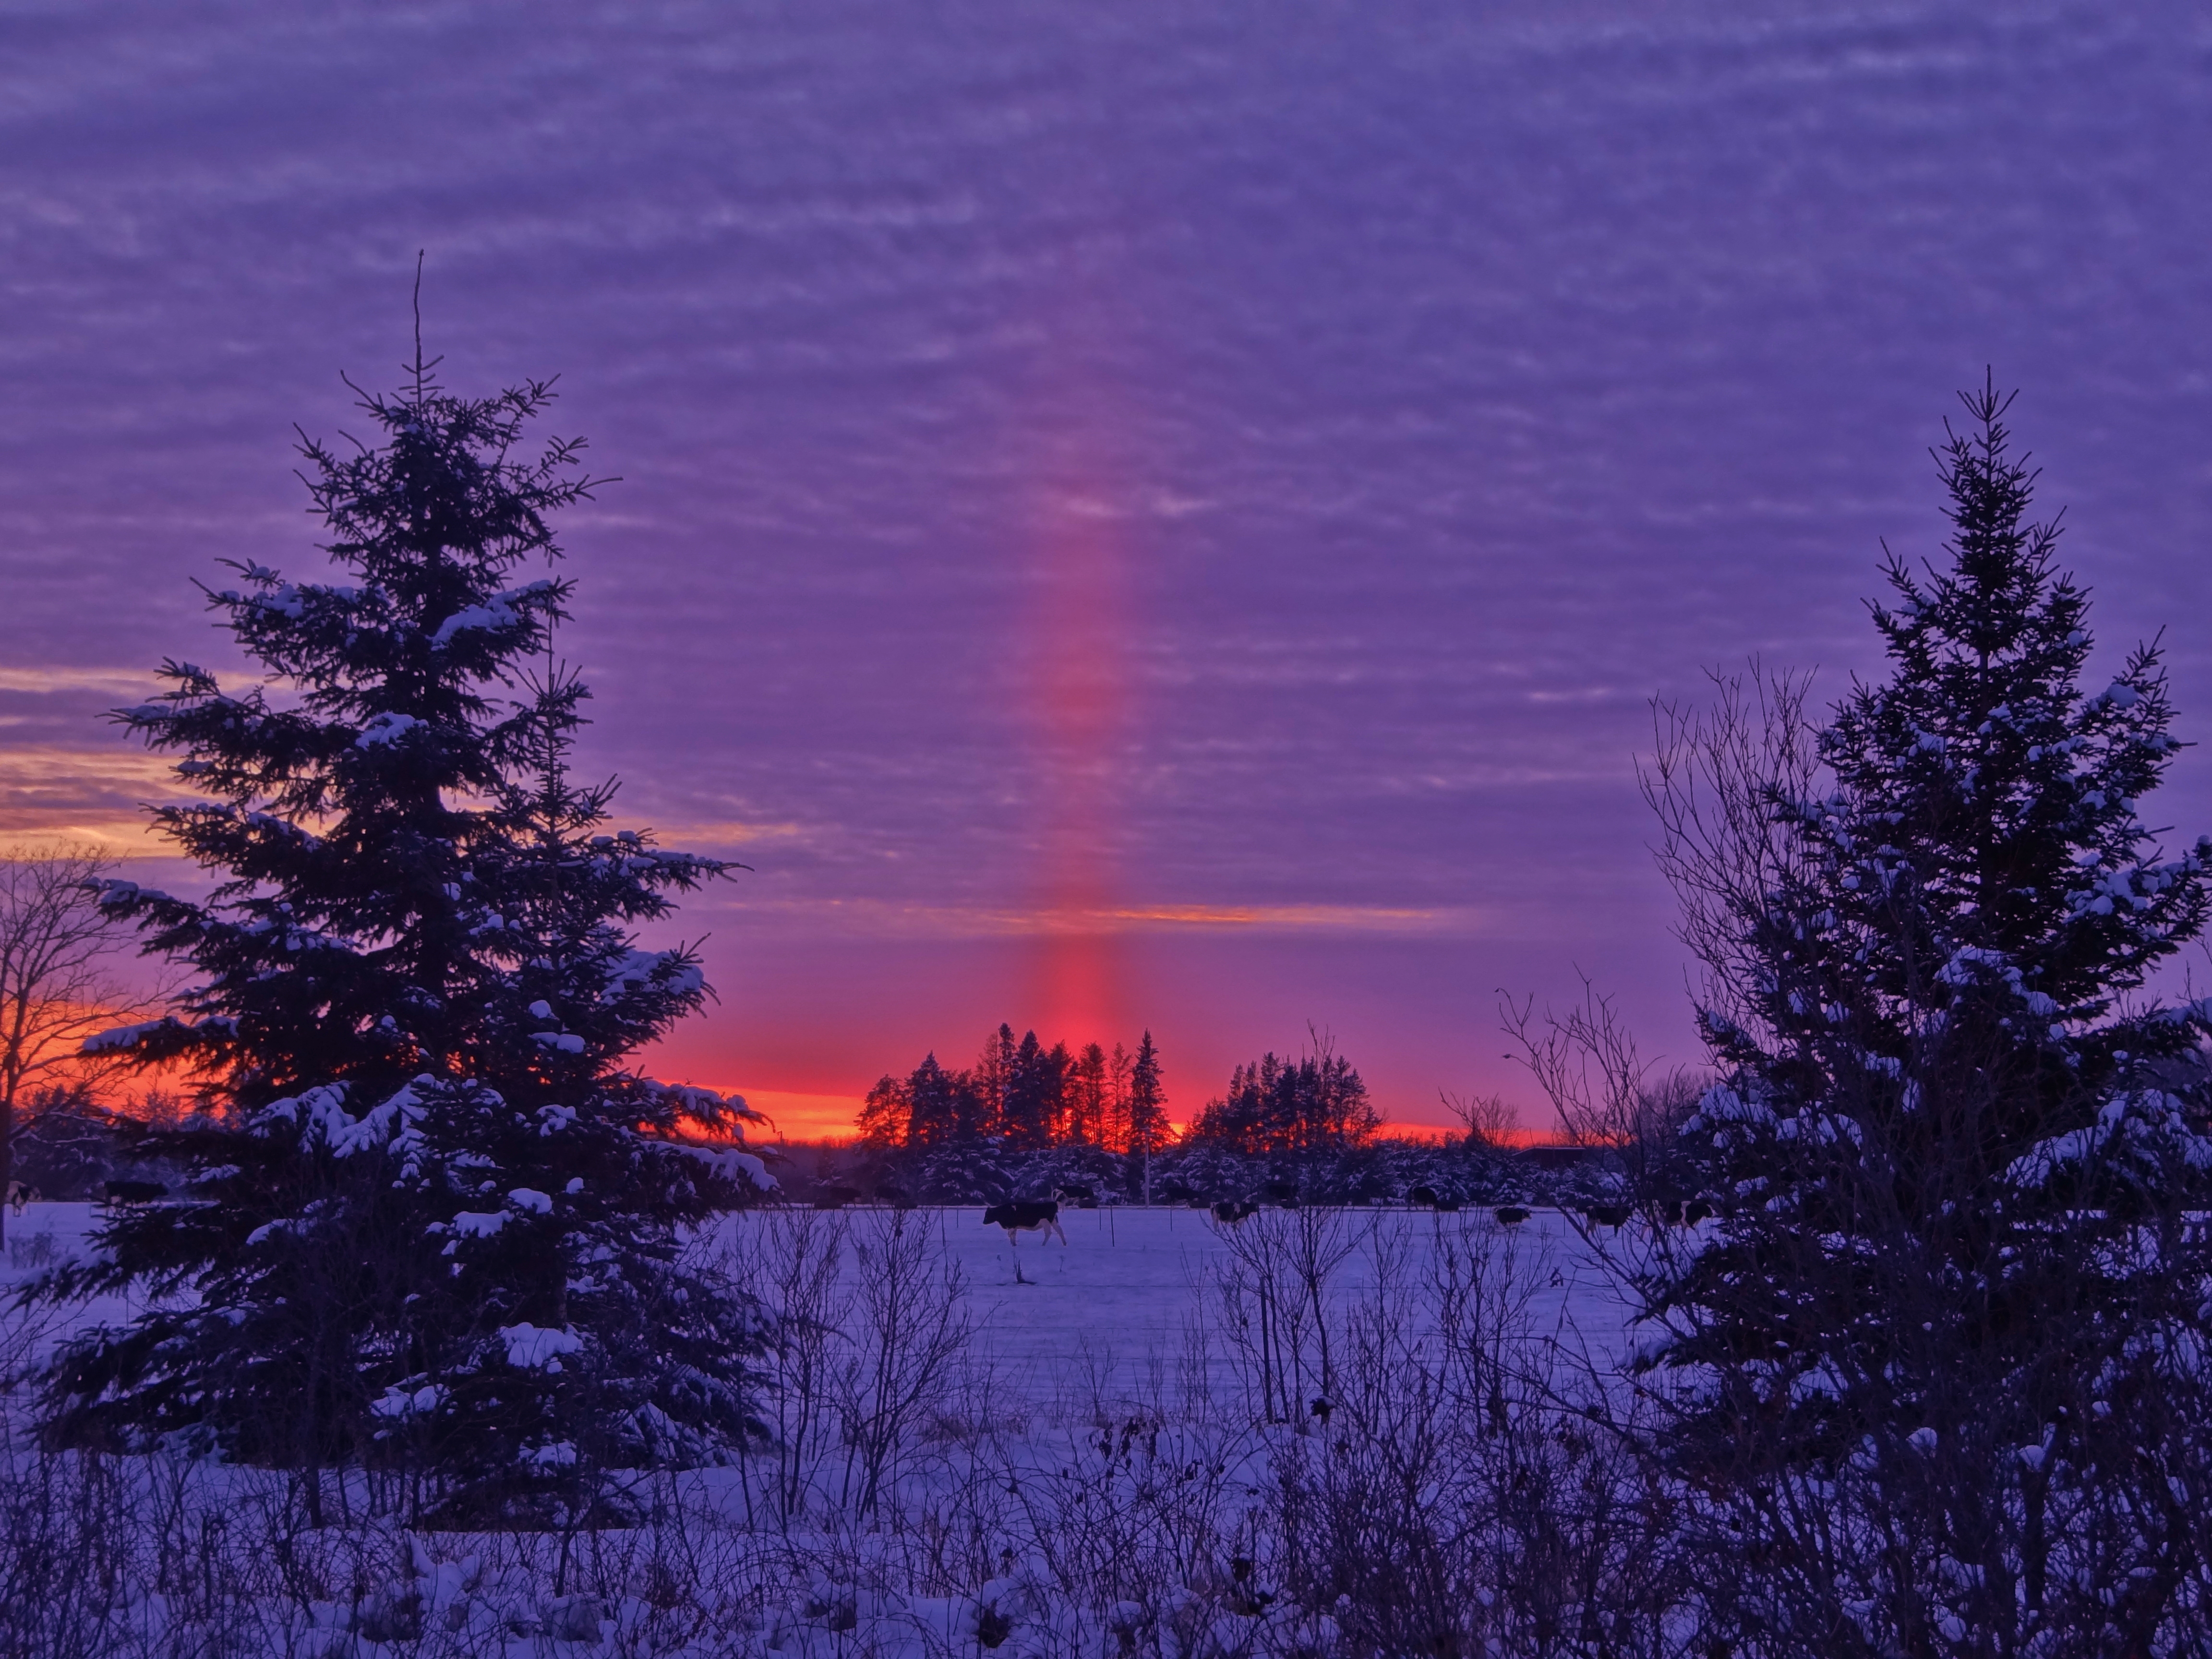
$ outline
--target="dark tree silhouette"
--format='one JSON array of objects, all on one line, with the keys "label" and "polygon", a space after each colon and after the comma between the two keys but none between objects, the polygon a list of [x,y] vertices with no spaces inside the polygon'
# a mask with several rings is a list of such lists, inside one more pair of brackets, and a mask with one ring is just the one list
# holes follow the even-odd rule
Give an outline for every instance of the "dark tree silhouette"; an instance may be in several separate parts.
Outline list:
[{"label": "dark tree silhouette", "polygon": [[679,1230],[739,1200],[758,1164],[729,1148],[743,1103],[651,1083],[625,1068],[629,1054],[698,1006],[708,991],[690,950],[641,951],[630,931],[726,866],[602,827],[612,786],[577,787],[564,765],[586,688],[546,657],[573,584],[516,567],[558,556],[550,518],[590,494],[571,441],[526,455],[523,433],[551,399],[544,383],[473,401],[446,393],[420,362],[407,390],[361,398],[380,445],[343,452],[303,441],[309,490],[343,581],[295,581],[248,562],[207,602],[246,653],[293,691],[226,690],[206,669],[172,660],[167,694],[118,718],[176,766],[202,804],[159,809],[158,827],[218,883],[204,902],[107,879],[100,902],[194,975],[171,1017],[107,1033],[93,1046],[189,1067],[216,1120],[155,1137],[150,1151],[191,1166],[188,1201],[123,1213],[105,1229],[103,1259],[59,1276],[50,1291],[189,1291],[64,1346],[50,1379],[54,1432],[67,1442],[134,1444],[162,1437],[308,1471],[357,1460],[410,1472],[416,1499],[453,1512],[576,1510],[596,1468],[716,1457],[744,1435],[749,1305],[684,1259]]},{"label": "dark tree silhouette", "polygon": [[1335,1053],[1326,1039],[1316,1035],[1307,1055],[1287,1060],[1269,1053],[1255,1062],[1235,1068],[1227,1092],[1206,1104],[1190,1126],[1189,1139],[1248,1154],[1323,1155],[1366,1145],[1381,1126],[1363,1080],[1346,1058]]},{"label": "dark tree silhouette", "polygon": [[[1668,1242],[1644,1281],[1655,1333],[1644,1358],[1681,1379],[1675,1455],[1740,1498],[1728,1560],[1792,1564],[1793,1588],[1778,1601],[1771,1579],[1743,1605],[1873,1608],[1856,1626],[1914,1651],[1949,1626],[2014,1633],[1988,1650],[2033,1650],[2071,1596],[2101,1651],[2152,1651],[2160,1607],[2200,1559],[2203,1369],[2209,1250],[2191,1214],[2212,1197],[2203,1002],[2162,1007],[2142,991],[2148,974],[2203,928],[2209,841],[2165,855],[2137,810],[2179,748],[2156,647],[2137,647],[2101,690],[2082,681],[2091,648],[2086,594],[2054,566],[2057,526],[2028,520],[2033,474],[2011,453],[2002,397],[1985,388],[1938,455],[1953,526],[1944,563],[1923,574],[1890,559],[1891,601],[1873,612],[1890,662],[1884,678],[1855,686],[1810,750],[1786,730],[1766,744],[1772,779],[1755,793],[1765,820],[1731,808],[1701,820],[1736,829],[1700,843],[1690,792],[1701,775],[1724,809],[1746,804],[1740,745],[1709,741],[1702,768],[1663,755],[1658,793],[1673,862],[1720,994],[1700,1016],[1723,1082],[1706,1092],[1682,1132],[1721,1217],[1710,1230]],[[2121,1584],[2129,1595],[2098,1604],[2094,1586]]]}]

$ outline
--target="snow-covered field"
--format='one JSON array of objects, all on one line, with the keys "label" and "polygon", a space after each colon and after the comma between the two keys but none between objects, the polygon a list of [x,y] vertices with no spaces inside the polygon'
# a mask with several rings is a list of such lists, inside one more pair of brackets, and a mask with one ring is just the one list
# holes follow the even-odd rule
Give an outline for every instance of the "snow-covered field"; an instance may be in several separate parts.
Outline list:
[{"label": "snow-covered field", "polygon": [[[1602,1474],[1602,1455],[1545,1431],[1509,1448],[1478,1423],[1504,1352],[1617,1355],[1624,1310],[1589,1243],[1554,1211],[1506,1230],[1488,1212],[1267,1211],[1230,1228],[1190,1209],[1068,1211],[1063,1242],[984,1225],[979,1210],[763,1210],[731,1217],[706,1240],[787,1322],[789,1338],[764,1358],[769,1439],[741,1464],[663,1481],[642,1524],[583,1534],[411,1533],[391,1507],[307,1529],[285,1476],[142,1455],[100,1465],[32,1449],[24,1369],[67,1328],[128,1314],[114,1301],[0,1331],[8,1395],[0,1550],[48,1564],[52,1630],[76,1630],[83,1653],[279,1654],[299,1659],[762,1654],[812,1659],[1167,1656],[1187,1659],[1333,1652],[1341,1646],[1332,1616],[1261,1593],[1288,1558],[1285,1478],[1358,1516],[1404,1497],[1402,1469],[1360,1497],[1361,1449],[1326,1472],[1311,1461],[1323,1442],[1389,1450],[1411,1424],[1434,1464],[1405,1523],[1462,1534],[1506,1486],[1555,1468],[1564,1504]],[[96,1206],[41,1203],[11,1222],[3,1291],[90,1245]],[[1319,1435],[1311,1410],[1325,1374],[1357,1421]],[[912,1296],[892,1317],[882,1293],[896,1262]],[[790,1266],[804,1259],[823,1264],[810,1293]],[[1457,1347],[1432,1340],[1454,1318]]]},{"label": "snow-covered field", "polygon": [[[1003,1230],[981,1224],[980,1208],[927,1209],[915,1213],[963,1279],[988,1355],[1045,1397],[1071,1371],[1109,1361],[1118,1370],[1178,1354],[1238,1235],[1200,1211],[1174,1207],[1110,1206],[1062,1212],[1066,1243],[1024,1233],[1011,1247]],[[1333,1278],[1335,1295],[1350,1300],[1373,1288],[1374,1261],[1369,1238],[1401,1243],[1420,1257],[1443,1235],[1494,1241],[1514,1250],[1531,1279],[1528,1315],[1537,1330],[1602,1347],[1619,1340],[1624,1315],[1611,1279],[1581,1233],[1559,1212],[1540,1209],[1517,1228],[1503,1229],[1486,1210],[1450,1214],[1379,1209],[1332,1212],[1356,1247]],[[90,1203],[34,1203],[8,1220],[8,1261],[0,1267],[0,1288],[10,1289],[36,1276],[47,1263],[88,1254],[101,1208]],[[760,1212],[729,1218],[724,1235],[740,1251],[749,1249],[763,1218],[781,1212]],[[85,1307],[77,1322],[125,1316],[120,1300],[105,1299]],[[850,1224],[878,1212],[860,1209],[836,1213]]]},{"label": "snow-covered field", "polygon": [[[33,1202],[7,1218],[8,1262],[0,1268],[0,1281],[12,1285],[35,1275],[39,1261],[58,1253],[76,1255],[82,1251],[88,1236],[98,1224],[101,1208],[95,1204]],[[41,1247],[39,1240],[51,1239],[52,1244]]]},{"label": "snow-covered field", "polygon": [[[1222,1274],[1237,1265],[1233,1244],[1295,1212],[1271,1211],[1229,1229],[1202,1211],[1166,1207],[1109,1207],[1062,1212],[1065,1243],[1024,1233],[1011,1247],[1002,1229],[981,1224],[980,1207],[916,1212],[964,1281],[978,1329],[977,1350],[1000,1376],[1040,1407],[1079,1403],[1099,1381],[1123,1391],[1139,1385],[1155,1367],[1178,1365],[1190,1351],[1194,1326],[1214,1335],[1208,1346],[1210,1379],[1218,1389],[1230,1385],[1218,1303]],[[1374,1291],[1378,1247],[1402,1246],[1406,1267],[1418,1276],[1440,1238],[1513,1255],[1513,1276],[1526,1286],[1525,1324],[1533,1336],[1555,1336],[1577,1352],[1618,1352],[1626,1316],[1615,1286],[1583,1235],[1559,1211],[1540,1210],[1516,1228],[1503,1229],[1487,1210],[1448,1214],[1379,1209],[1321,1212],[1350,1250],[1329,1277],[1329,1300],[1343,1313]],[[726,1237],[744,1251],[774,1211],[732,1218]],[[838,1212],[848,1226],[864,1226],[875,1211]]]}]

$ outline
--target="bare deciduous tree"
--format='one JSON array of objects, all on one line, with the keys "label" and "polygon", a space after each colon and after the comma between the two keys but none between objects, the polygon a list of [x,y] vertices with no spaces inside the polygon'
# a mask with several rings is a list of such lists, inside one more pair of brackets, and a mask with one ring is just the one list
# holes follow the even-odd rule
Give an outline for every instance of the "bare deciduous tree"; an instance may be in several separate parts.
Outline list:
[{"label": "bare deciduous tree", "polygon": [[1440,1097],[1446,1109],[1460,1122],[1471,1147],[1492,1152],[1499,1152],[1510,1146],[1520,1124],[1516,1109],[1501,1095],[1495,1093],[1457,1096],[1446,1091]]},{"label": "bare deciduous tree", "polygon": [[1633,1033],[1608,996],[1601,994],[1585,975],[1583,1000],[1562,1012],[1547,1007],[1539,1016],[1533,997],[1516,1005],[1509,997],[1501,1000],[1501,1024],[1555,1113],[1570,1145],[1605,1152],[1626,1182],[1626,1195],[1635,1204],[1678,1205],[1695,1183],[1694,1173],[1683,1166],[1677,1142],[1677,1129],[1693,1110],[1711,1078],[1698,1068],[1677,1066],[1662,1072],[1642,1055]]},{"label": "bare deciduous tree", "polygon": [[1811,673],[1771,670],[1754,659],[1738,674],[1708,670],[1715,696],[1702,708],[1656,699],[1652,702],[1654,752],[1638,764],[1638,785],[1661,829],[1655,859],[1681,905],[1677,933],[1706,971],[1696,1000],[1701,1008],[1739,1022],[1755,1018],[1755,982],[1761,968],[1747,945],[1780,894],[1795,887],[1808,853],[1803,841],[1785,825],[1779,806],[1812,797],[1821,777],[1817,732],[1806,715]]},{"label": "bare deciduous tree", "polygon": [[56,846],[0,853],[0,1194],[12,1181],[12,1150],[20,1110],[38,1090],[79,1079],[90,1061],[81,1053],[85,1038],[113,1021],[120,994],[109,967],[120,939],[111,931],[91,885],[112,864],[96,852],[83,847]]},{"label": "bare deciduous tree", "polygon": [[1516,1006],[1509,997],[1501,1000],[1501,1024],[1521,1052],[1516,1058],[1527,1066],[1559,1117],[1562,1133],[1572,1145],[1592,1147],[1620,1145],[1635,1135],[1642,1125],[1650,1062],[1641,1056],[1635,1038],[1609,997],[1597,993],[1592,981],[1584,975],[1583,1000],[1563,1013],[1547,1007],[1539,1018],[1532,997]]}]

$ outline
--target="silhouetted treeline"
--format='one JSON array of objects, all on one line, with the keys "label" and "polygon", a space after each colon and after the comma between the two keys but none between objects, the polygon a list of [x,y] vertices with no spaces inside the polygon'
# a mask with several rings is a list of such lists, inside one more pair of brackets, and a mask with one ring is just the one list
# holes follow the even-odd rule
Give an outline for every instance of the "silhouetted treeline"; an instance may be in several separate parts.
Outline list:
[{"label": "silhouetted treeline", "polygon": [[865,1143],[926,1150],[992,1142],[1018,1151],[1079,1144],[1123,1153],[1157,1149],[1167,1141],[1167,1123],[1161,1066],[1151,1032],[1146,1031],[1133,1054],[1117,1042],[1109,1052],[1096,1042],[1073,1051],[1063,1041],[1046,1048],[1032,1030],[1018,1040],[1005,1023],[987,1040],[974,1066],[948,1071],[932,1052],[904,1079],[885,1074],[869,1092],[858,1127]]},{"label": "silhouetted treeline", "polygon": [[1191,1124],[1185,1138],[1193,1144],[1209,1144],[1249,1155],[1301,1154],[1339,1152],[1368,1144],[1382,1123],[1362,1079],[1349,1061],[1318,1035],[1309,1054],[1298,1060],[1280,1059],[1271,1052],[1251,1064],[1236,1067],[1226,1094],[1208,1103]]}]

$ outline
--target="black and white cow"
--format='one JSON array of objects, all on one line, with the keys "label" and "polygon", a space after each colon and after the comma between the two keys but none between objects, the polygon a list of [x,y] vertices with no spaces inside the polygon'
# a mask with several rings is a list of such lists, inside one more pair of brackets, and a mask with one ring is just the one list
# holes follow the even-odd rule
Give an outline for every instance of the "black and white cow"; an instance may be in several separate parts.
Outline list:
[{"label": "black and white cow", "polygon": [[1056,1200],[1006,1201],[987,1208],[983,1218],[985,1225],[998,1225],[1005,1230],[1011,1244],[1015,1243],[1018,1232],[1032,1231],[1058,1237],[1064,1246],[1067,1242],[1058,1219],[1060,1206]]},{"label": "black and white cow", "polygon": [[984,1224],[1002,1227],[1014,1252],[1015,1282],[1027,1284],[1018,1253],[1018,1235],[1026,1231],[1058,1237],[1064,1247],[1068,1241],[1058,1221],[1060,1206],[1056,1200],[1010,1201],[989,1206],[983,1215]]}]

